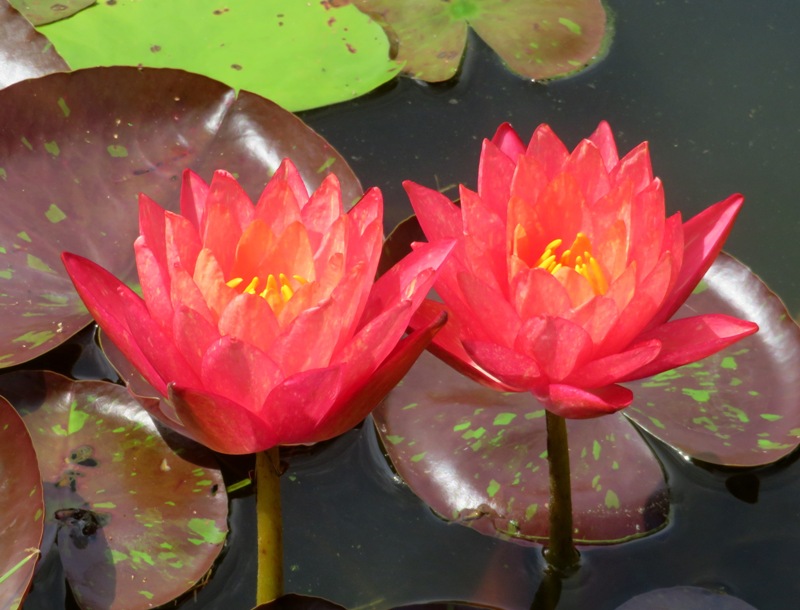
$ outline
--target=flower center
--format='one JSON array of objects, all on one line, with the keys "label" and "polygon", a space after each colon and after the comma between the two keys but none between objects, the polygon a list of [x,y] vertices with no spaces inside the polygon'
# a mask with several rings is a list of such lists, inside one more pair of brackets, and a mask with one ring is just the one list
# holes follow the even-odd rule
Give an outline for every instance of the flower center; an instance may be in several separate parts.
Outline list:
[{"label": "flower center", "polygon": [[[242,289],[242,293],[256,294],[265,299],[276,314],[280,312],[283,307],[292,297],[298,286],[306,284],[307,280],[301,276],[295,274],[291,279],[281,273],[277,278],[272,274],[268,275],[263,289],[260,288],[261,282],[260,278],[256,276]],[[239,277],[227,281],[226,285],[232,288],[236,288],[243,284],[243,278]]]},{"label": "flower center", "polygon": [[556,252],[563,243],[562,239],[553,240],[547,245],[536,266],[544,269],[555,275],[563,267],[569,267],[582,276],[587,280],[596,294],[601,295],[606,293],[608,289],[608,283],[598,262],[593,256],[591,242],[587,236],[582,233],[578,233],[571,247],[563,251],[559,256]]}]

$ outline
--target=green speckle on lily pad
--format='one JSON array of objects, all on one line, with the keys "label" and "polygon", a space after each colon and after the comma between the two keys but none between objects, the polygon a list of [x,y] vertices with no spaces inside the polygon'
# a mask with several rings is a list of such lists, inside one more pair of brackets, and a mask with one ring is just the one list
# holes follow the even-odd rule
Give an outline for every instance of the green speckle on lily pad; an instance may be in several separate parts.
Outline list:
[{"label": "green speckle on lily pad", "polygon": [[128,151],[126,147],[121,145],[108,145],[107,148],[108,153],[111,157],[118,158],[123,158],[128,156]]},{"label": "green speckle on lily pad", "polygon": [[72,69],[108,65],[178,68],[211,77],[236,89],[247,90],[273,100],[291,111],[328,105],[363,95],[391,79],[400,71],[401,65],[390,58],[390,43],[380,26],[353,6],[337,6],[328,2],[287,2],[283,0],[239,0],[224,6],[217,0],[117,0],[113,2],[100,2],[70,18],[40,27],[39,32],[47,36]]},{"label": "green speckle on lily pad", "polygon": [[225,541],[227,533],[218,528],[215,521],[211,519],[199,518],[194,518],[189,520],[187,526],[189,530],[201,536],[204,542],[211,544],[219,544]]},{"label": "green speckle on lily pad", "polygon": [[55,224],[62,221],[62,220],[66,219],[66,214],[55,204],[51,204],[45,214],[47,218],[51,223]]}]

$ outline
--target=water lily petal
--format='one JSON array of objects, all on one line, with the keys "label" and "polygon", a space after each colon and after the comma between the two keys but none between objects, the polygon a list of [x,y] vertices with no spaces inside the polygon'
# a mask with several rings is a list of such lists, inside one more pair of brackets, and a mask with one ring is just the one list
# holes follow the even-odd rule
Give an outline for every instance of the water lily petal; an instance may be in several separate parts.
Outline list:
[{"label": "water lily petal", "polygon": [[162,378],[147,359],[135,340],[127,322],[126,310],[119,294],[127,291],[137,298],[138,296],[109,272],[95,263],[83,257],[69,253],[62,253],[62,260],[66,270],[73,282],[79,295],[94,319],[101,325],[107,335],[123,354],[141,373],[153,387],[166,389]]},{"label": "water lily petal", "polygon": [[201,371],[202,387],[209,392],[226,398],[249,409],[255,413],[260,411],[263,402],[269,394],[285,377],[278,364],[265,353],[246,342],[231,336],[223,336],[209,346],[202,359]]},{"label": "water lily petal", "polygon": [[542,124],[536,128],[528,145],[526,152],[527,155],[537,158],[542,164],[549,179],[553,179],[557,174],[561,173],[564,164],[569,154],[565,146],[548,125]]},{"label": "water lily petal", "polygon": [[606,169],[609,173],[619,162],[618,152],[610,125],[605,121],[601,121],[595,131],[588,139],[595,144],[599,151],[603,160]]},{"label": "water lily petal", "polygon": [[665,216],[665,207],[663,187],[660,180],[655,179],[635,196],[631,212],[629,261],[636,261],[639,279],[649,274],[662,255],[662,246],[664,234]]},{"label": "water lily petal", "polygon": [[139,213],[138,215],[140,236],[153,253],[159,265],[166,266],[165,225],[165,210],[149,197],[142,193],[138,197]]},{"label": "water lily petal", "polygon": [[505,223],[506,218],[507,204],[509,198],[512,179],[515,169],[517,159],[511,158],[501,150],[490,140],[484,140],[479,164],[478,177],[478,195],[486,207],[498,218],[500,223]]},{"label": "water lily petal", "polygon": [[627,388],[617,385],[612,385],[597,389],[584,389],[568,385],[554,384],[549,386],[549,393],[545,400],[545,407],[555,414],[565,418],[578,419],[584,419],[597,417],[615,412],[630,405],[633,400],[633,393]]},{"label": "water lily petal", "polygon": [[629,152],[611,172],[610,176],[613,182],[620,183],[630,181],[633,187],[633,192],[638,193],[648,186],[653,180],[652,166],[649,154],[649,146],[647,142],[643,142]]},{"label": "water lily petal", "polygon": [[202,233],[202,229],[205,225],[206,205],[209,189],[208,185],[199,175],[187,168],[183,171],[180,195],[180,214],[192,224],[199,235]]},{"label": "water lily petal", "polygon": [[730,232],[744,201],[741,195],[735,194],[709,207],[683,224],[684,243],[683,263],[680,270],[680,274],[671,292],[663,303],[661,309],[653,318],[649,327],[652,328],[669,319],[686,299],[713,262]]},{"label": "water lily petal", "polygon": [[463,272],[458,275],[459,284],[467,306],[471,311],[471,323],[480,324],[486,336],[491,337],[493,342],[508,346],[513,344],[522,323],[519,315],[512,305],[506,301],[504,297],[490,286],[481,281],[479,277],[469,273]]},{"label": "water lily petal", "polygon": [[202,363],[204,356],[210,345],[220,339],[220,333],[215,325],[211,324],[204,316],[184,305],[177,308],[173,318],[173,323],[171,331],[175,345],[191,367],[195,375],[200,379],[202,372]]},{"label": "water lily petal", "polygon": [[468,266],[487,284],[492,287],[492,291],[499,292],[505,296],[508,276],[504,219],[506,215],[507,200],[504,201],[502,218],[492,210],[477,194],[462,186],[460,190],[462,216],[465,235],[470,236],[465,242],[465,252]]},{"label": "water lily petal", "polygon": [[323,238],[333,223],[342,216],[344,212],[341,195],[341,191],[338,179],[335,174],[329,174],[311,196],[307,203],[300,209],[301,220],[308,232],[312,250],[316,253]]},{"label": "water lily petal", "polygon": [[638,343],[626,350],[591,362],[575,371],[565,380],[565,384],[588,388],[594,388],[606,386],[625,378],[631,373],[654,361],[662,350],[662,343],[655,338]]},{"label": "water lily petal", "polygon": [[592,347],[591,338],[583,328],[563,318],[555,317],[539,317],[526,320],[520,329],[514,345],[516,350],[536,361],[550,382],[558,382],[566,378],[574,370],[582,366],[591,355]]},{"label": "water lily petal", "polygon": [[531,317],[563,315],[572,307],[568,292],[559,280],[552,274],[542,268],[535,268],[518,274],[511,282],[509,293],[513,295],[515,308],[520,319],[526,319]]},{"label": "water lily petal", "polygon": [[609,175],[600,152],[594,143],[589,140],[583,140],[569,156],[564,165],[564,170],[576,179],[585,200],[591,202],[598,200],[607,194],[611,186]]},{"label": "water lily petal", "polygon": [[325,437],[316,431],[320,422],[331,409],[341,389],[342,381],[341,367],[336,366],[322,369],[303,371],[289,377],[275,387],[266,399],[260,410],[260,416],[280,439],[281,444],[299,444],[317,442]]},{"label": "water lily petal", "polygon": [[509,123],[504,123],[499,126],[491,140],[492,143],[496,146],[512,160],[516,160],[518,156],[525,152],[526,146],[516,132]]},{"label": "water lily petal", "polygon": [[449,239],[456,239],[461,237],[463,229],[460,209],[445,196],[437,191],[417,184],[411,181],[404,181],[403,186],[406,191],[412,206],[422,228],[429,241],[433,241]]},{"label": "water lily petal", "polygon": [[253,206],[243,189],[229,172],[218,170],[214,174],[209,190],[206,206],[205,224],[201,233],[203,247],[213,252],[225,276],[229,278],[235,257],[235,251],[239,237],[244,229],[253,219]]},{"label": "water lily petal", "polygon": [[302,179],[295,166],[290,160],[286,159],[280,165],[264,189],[256,205],[254,217],[262,221],[273,230],[279,236],[288,226],[301,220],[300,205],[308,200],[308,194]]},{"label": "water lily petal", "polygon": [[198,254],[202,247],[198,233],[190,221],[172,212],[165,212],[165,242],[168,265],[179,264],[186,269],[189,274],[193,272]]},{"label": "water lily petal", "polygon": [[334,306],[334,302],[330,298],[324,302],[303,311],[295,318],[273,343],[269,353],[287,377],[304,370],[328,367],[339,335],[324,331],[337,323],[335,315],[338,311]]},{"label": "water lily petal", "polygon": [[419,328],[400,341],[369,378],[369,383],[361,383],[357,380],[343,387],[335,404],[325,415],[318,425],[316,433],[322,439],[331,438],[353,427],[359,422],[383,400],[391,389],[398,384],[444,324],[447,318],[443,313],[424,326]]},{"label": "water lily petal", "polygon": [[244,341],[263,351],[268,351],[280,331],[278,320],[273,311],[266,300],[255,294],[243,293],[234,297],[227,305],[219,317],[218,325],[219,333]]},{"label": "water lily petal", "polygon": [[279,438],[271,427],[245,407],[222,396],[214,395],[200,389],[185,387],[172,383],[168,390],[168,397],[183,425],[198,442],[215,451],[230,454],[250,454],[271,448],[279,443]]},{"label": "water lily petal", "polygon": [[541,387],[546,381],[543,371],[537,362],[528,356],[517,351],[495,343],[475,341],[464,341],[464,347],[471,358],[494,377],[516,391],[531,390]]},{"label": "water lily petal", "polygon": [[662,344],[661,352],[654,360],[632,373],[620,378],[620,380],[631,380],[650,376],[692,362],[702,359],[721,350],[742,338],[757,332],[758,326],[754,323],[721,314],[706,314],[673,320],[639,336],[642,341],[657,340]]},{"label": "water lily petal", "polygon": [[134,243],[135,260],[140,276],[140,283],[143,297],[152,316],[164,324],[169,323],[173,315],[173,307],[171,299],[170,277],[165,268],[159,264],[155,254],[147,245],[143,236],[139,236]]}]

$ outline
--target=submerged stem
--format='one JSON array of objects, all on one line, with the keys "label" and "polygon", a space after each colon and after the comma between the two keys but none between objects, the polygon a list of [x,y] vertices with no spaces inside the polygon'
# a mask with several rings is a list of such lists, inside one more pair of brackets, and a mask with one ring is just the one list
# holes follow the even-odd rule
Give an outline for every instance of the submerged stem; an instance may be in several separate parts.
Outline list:
[{"label": "submerged stem", "polygon": [[257,453],[255,471],[256,487],[258,565],[256,595],[256,604],[258,605],[273,601],[283,594],[283,557],[279,467],[279,448],[275,447],[266,451]]},{"label": "submerged stem", "polygon": [[556,415],[546,410],[547,446],[550,482],[550,494],[549,517],[550,522],[549,543],[544,555],[550,567],[565,576],[578,567],[579,555],[573,541],[573,529],[570,469],[566,423],[564,418]]}]

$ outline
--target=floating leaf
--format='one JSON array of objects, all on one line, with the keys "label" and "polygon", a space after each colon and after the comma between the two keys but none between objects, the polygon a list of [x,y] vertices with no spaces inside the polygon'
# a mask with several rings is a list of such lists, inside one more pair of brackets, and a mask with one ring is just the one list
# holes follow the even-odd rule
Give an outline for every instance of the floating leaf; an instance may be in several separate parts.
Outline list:
[{"label": "floating leaf", "polygon": [[18,608],[33,576],[35,566],[38,559],[44,524],[44,502],[42,484],[33,443],[22,420],[11,405],[0,396],[0,608]]},{"label": "floating leaf", "polygon": [[242,0],[226,4],[213,0],[117,0],[113,2],[102,2],[68,20],[39,28],[52,42],[73,69],[103,65],[117,65],[178,68],[212,77],[237,89],[247,90],[269,98],[289,109],[298,110],[328,105],[363,95],[391,79],[398,73],[400,66],[389,58],[389,44],[380,27],[354,7],[334,7],[330,2],[286,2],[282,0]]},{"label": "floating leaf", "polygon": [[132,245],[138,234],[137,194],[143,191],[156,200],[177,210],[181,172],[189,166],[209,181],[214,169],[223,168],[237,174],[251,197],[257,197],[283,157],[291,157],[311,190],[330,172],[338,174],[346,203],[356,201],[362,189],[342,157],[300,120],[273,103],[246,92],[239,94],[211,79],[175,70],[154,70],[117,67],[85,70],[17,83],[0,91],[3,119],[0,123],[0,194],[5,206],[0,232],[0,309],[4,322],[0,331],[0,368],[33,359],[64,341],[91,321],[61,264],[60,254],[67,250],[90,258],[134,286],[137,282]]},{"label": "floating leaf", "polygon": [[45,552],[55,539],[66,576],[77,602],[84,608],[126,609],[155,606],[168,602],[196,584],[210,568],[221,549],[226,536],[227,498],[222,477],[207,450],[172,433],[163,436],[150,417],[121,386],[100,381],[74,381],[52,372],[22,371],[0,375],[0,391],[21,413],[31,433],[38,455],[46,503]]},{"label": "floating leaf", "polygon": [[26,19],[34,25],[41,25],[64,19],[95,3],[95,0],[8,0],[11,4],[24,15]]},{"label": "floating leaf", "polygon": [[720,592],[698,587],[682,586],[654,590],[634,597],[620,606],[615,610],[756,610],[756,608],[736,597]]},{"label": "floating leaf", "polygon": [[653,377],[628,384],[634,392],[634,404],[623,412],[650,433],[690,456],[708,462],[730,466],[756,466],[773,462],[791,453],[800,441],[800,330],[782,303],[749,268],[730,256],[722,254],[675,317],[717,312],[756,322],[760,328],[759,332],[708,358]]},{"label": "floating leaf", "polygon": [[467,23],[504,60],[510,69],[527,78],[548,79],[573,73],[584,68],[602,56],[607,42],[606,14],[600,0],[568,0],[556,2],[549,0],[407,0],[401,3],[394,0],[339,0],[354,4],[381,24],[398,47],[397,60],[405,63],[404,72],[416,78],[431,82],[446,81],[456,75],[467,39]]},{"label": "floating leaf", "polygon": [[254,610],[344,610],[344,607],[319,597],[306,596],[295,594],[287,594],[272,602],[258,605]]},{"label": "floating leaf", "polygon": [[[547,538],[549,487],[544,409],[529,393],[500,393],[476,384],[427,353],[423,356],[374,414],[377,427],[394,467],[416,494],[444,518],[466,524],[482,532],[507,536],[520,543]],[[668,505],[666,486],[659,463],[636,430],[619,414],[594,419],[568,421],[574,510],[575,540],[584,543],[606,543],[643,535],[664,525]]]},{"label": "floating leaf", "polygon": [[0,89],[19,81],[69,69],[67,65],[44,36],[36,32],[29,22],[5,0],[0,0]]}]

